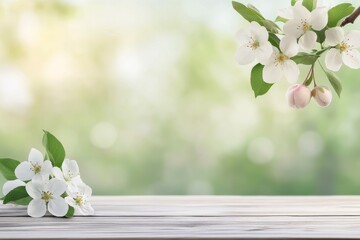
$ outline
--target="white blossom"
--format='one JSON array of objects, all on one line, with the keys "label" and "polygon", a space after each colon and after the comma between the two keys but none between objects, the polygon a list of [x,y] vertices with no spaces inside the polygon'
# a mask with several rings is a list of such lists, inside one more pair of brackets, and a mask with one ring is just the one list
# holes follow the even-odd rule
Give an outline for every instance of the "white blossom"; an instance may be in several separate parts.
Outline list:
[{"label": "white blossom", "polygon": [[294,56],[298,53],[299,48],[296,42],[296,39],[288,36],[285,36],[280,42],[280,52],[277,48],[273,47],[273,53],[268,61],[265,65],[263,71],[263,78],[265,82],[270,83],[274,83],[283,78],[287,79],[291,83],[295,83],[298,79],[300,73],[298,65],[290,58]]},{"label": "white blossom", "polygon": [[84,184],[79,184],[75,190],[71,189],[68,190],[67,193],[69,196],[65,198],[66,202],[71,206],[74,207],[76,215],[80,214],[81,215],[92,215],[94,214],[94,210],[92,207],[90,203],[90,198],[92,194],[92,189],[88,186]]},{"label": "white blossom", "polygon": [[317,7],[311,12],[301,4],[296,4],[292,9],[292,16],[289,13],[289,17],[292,17],[292,18],[285,23],[283,30],[286,35],[292,36],[298,39],[298,44],[299,42],[300,47],[306,51],[312,50],[315,46],[317,39],[317,35],[313,30],[319,31],[325,28],[328,22],[328,7]]},{"label": "white blossom", "polygon": [[269,36],[268,32],[265,27],[261,26],[256,22],[252,22],[248,28],[239,30],[237,34],[237,39],[240,45],[237,52],[236,58],[239,64],[245,65],[251,63],[256,59],[262,64],[268,60],[272,53],[272,46],[268,40]]},{"label": "white blossom", "polygon": [[23,181],[33,180],[36,181],[40,181],[44,179],[42,178],[48,178],[50,173],[52,169],[52,165],[50,161],[48,160],[44,161],[44,158],[41,152],[36,149],[32,148],[30,152],[28,157],[28,161],[21,162],[16,168],[15,170],[15,174],[17,178]]},{"label": "white blossom", "polygon": [[[291,6],[284,8],[278,10],[278,16],[283,18],[287,20],[289,19],[293,19],[294,17],[294,7],[298,5],[302,5],[303,3],[303,1],[301,0],[297,0],[294,5],[295,6]],[[328,9],[329,9],[333,6],[331,4],[327,4],[325,3],[321,0],[317,0],[315,8],[325,7]]]},{"label": "white blossom", "polygon": [[69,207],[65,200],[61,195],[66,191],[66,185],[64,182],[57,179],[50,179],[52,180],[36,181],[37,182],[32,181],[26,184],[26,190],[29,195],[33,200],[29,204],[27,210],[29,216],[34,217],[41,217],[45,215],[47,210],[48,209],[51,214],[58,217],[62,217],[66,215]]},{"label": "white blossom", "polygon": [[58,179],[65,182],[69,188],[74,187],[82,183],[80,176],[79,168],[77,162],[74,160],[65,159],[62,164],[62,165],[61,169],[57,167],[53,167],[52,173],[56,179]]},{"label": "white blossom", "polygon": [[334,27],[326,30],[325,35],[326,36],[325,41],[327,45],[332,47],[326,54],[325,59],[325,63],[327,68],[333,71],[339,71],[343,63],[349,67],[355,69],[360,69],[360,53],[356,48],[360,47],[360,30],[354,30],[350,31],[346,36],[343,28],[339,27]]}]

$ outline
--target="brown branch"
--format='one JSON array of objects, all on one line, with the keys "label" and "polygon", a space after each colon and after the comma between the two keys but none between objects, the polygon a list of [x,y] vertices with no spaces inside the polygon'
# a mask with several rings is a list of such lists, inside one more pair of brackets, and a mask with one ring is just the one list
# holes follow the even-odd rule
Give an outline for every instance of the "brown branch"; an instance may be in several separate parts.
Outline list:
[{"label": "brown branch", "polygon": [[360,7],[359,7],[355,10],[357,11],[355,11],[342,22],[340,26],[343,27],[348,24],[351,23],[353,24],[358,17],[359,17],[360,13]]}]

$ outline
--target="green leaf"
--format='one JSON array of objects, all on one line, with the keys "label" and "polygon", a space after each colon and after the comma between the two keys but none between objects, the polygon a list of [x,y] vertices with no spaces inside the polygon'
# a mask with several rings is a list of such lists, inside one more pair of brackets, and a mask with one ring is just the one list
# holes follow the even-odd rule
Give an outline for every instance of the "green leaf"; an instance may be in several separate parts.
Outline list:
[{"label": "green leaf", "polygon": [[311,11],[317,6],[313,4],[315,3],[314,0],[303,0],[302,5],[308,9],[310,11]]},{"label": "green leaf", "polygon": [[245,19],[250,22],[254,21],[260,23],[258,24],[263,25],[262,21],[266,19],[261,15],[261,14],[254,10],[245,6],[245,5],[238,2],[233,1],[232,4],[234,9]]},{"label": "green leaf", "polygon": [[74,216],[75,209],[72,207],[70,205],[67,213],[65,216],[66,218],[70,218]]},{"label": "green leaf", "polygon": [[275,20],[275,22],[281,22],[285,23],[289,20],[282,17],[278,16],[277,16]]},{"label": "green leaf", "polygon": [[234,9],[245,19],[250,22],[254,21],[265,27],[268,31],[274,33],[278,33],[280,29],[274,22],[270,20],[266,20],[261,14],[258,9],[253,6],[254,5],[249,4],[248,7],[241,3],[233,1],[232,4]]},{"label": "green leaf", "polygon": [[19,186],[11,191],[4,197],[3,204],[6,204],[11,202],[14,203],[24,201],[24,198],[28,198],[29,196],[27,192],[26,191],[25,186]]},{"label": "green leaf", "polygon": [[328,22],[327,26],[330,27],[334,27],[338,25],[340,21],[341,20],[352,13],[355,9],[355,8],[352,4],[348,3],[344,3],[337,5],[332,8],[328,11]]},{"label": "green leaf", "polygon": [[50,160],[53,164],[53,166],[56,166],[61,168],[61,166],[64,160],[65,156],[65,151],[63,146],[59,140],[54,136],[50,133],[46,131],[44,131],[43,142],[43,144],[46,149],[47,154]]},{"label": "green leaf", "polygon": [[277,24],[270,20],[262,20],[262,24],[268,31],[268,32],[276,34],[277,32],[278,34],[280,29],[277,25]]},{"label": "green leaf", "polygon": [[20,162],[16,160],[8,158],[3,158],[1,159],[0,160],[0,171],[7,180],[13,180],[17,179],[14,172],[15,172],[16,167],[20,164]]},{"label": "green leaf", "polygon": [[333,72],[325,71],[327,70],[323,69],[328,79],[338,96],[340,97],[342,89],[341,81],[339,79]]},{"label": "green leaf", "polygon": [[251,72],[251,85],[253,92],[254,90],[255,97],[263,95],[268,92],[271,87],[274,84],[271,84],[264,82],[263,77],[263,70],[264,66],[260,64],[258,64],[254,66]]},{"label": "green leaf", "polygon": [[271,44],[275,47],[279,48],[280,40],[275,34],[269,33],[269,39],[268,39]]},{"label": "green leaf", "polygon": [[291,5],[294,6],[297,1],[298,0],[291,0]]},{"label": "green leaf", "polygon": [[257,12],[257,13],[261,15],[260,11],[253,5],[249,3],[248,5],[247,3],[247,6],[248,8],[253,10]]},{"label": "green leaf", "polygon": [[325,35],[325,31],[329,28],[325,27],[323,30],[319,31],[314,31],[317,35],[317,43],[318,41],[321,45],[325,40],[326,36]]},{"label": "green leaf", "polygon": [[300,52],[295,56],[291,59],[296,63],[298,64],[309,65],[313,65],[319,57],[318,55],[311,54]]},{"label": "green leaf", "polygon": [[29,196],[30,197],[26,197],[15,201],[10,202],[17,205],[27,206],[31,201],[33,199]]}]

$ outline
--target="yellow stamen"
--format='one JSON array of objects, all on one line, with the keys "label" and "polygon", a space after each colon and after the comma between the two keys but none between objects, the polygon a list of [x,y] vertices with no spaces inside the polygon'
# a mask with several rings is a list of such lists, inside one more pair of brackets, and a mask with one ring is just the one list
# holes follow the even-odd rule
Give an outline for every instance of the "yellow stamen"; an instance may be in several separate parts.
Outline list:
[{"label": "yellow stamen", "polygon": [[36,163],[32,165],[33,169],[32,169],[35,173],[36,174],[40,173],[41,171],[41,166],[40,166]]},{"label": "yellow stamen", "polygon": [[259,46],[260,45],[258,41],[254,41],[252,45],[252,49],[257,49]]},{"label": "yellow stamen", "polygon": [[41,199],[45,200],[47,202],[51,199],[53,198],[53,194],[49,192],[43,192],[42,195]]},{"label": "yellow stamen", "polygon": [[81,205],[83,205],[84,201],[83,197],[79,195],[77,195],[74,199],[76,203],[76,204],[80,206]]},{"label": "yellow stamen", "polygon": [[301,27],[304,33],[305,32],[306,32],[310,30],[311,28],[311,26],[308,22],[304,21],[302,23],[302,27]]},{"label": "yellow stamen", "polygon": [[350,47],[347,43],[343,42],[341,42],[338,47],[338,49],[339,49],[341,53],[348,51],[348,50]]},{"label": "yellow stamen", "polygon": [[254,50],[258,48],[260,45],[259,41],[258,41],[252,37],[251,38],[249,42],[248,47]]},{"label": "yellow stamen", "polygon": [[289,59],[287,56],[282,53],[278,53],[275,59],[275,63],[278,64],[282,64],[287,60]]}]

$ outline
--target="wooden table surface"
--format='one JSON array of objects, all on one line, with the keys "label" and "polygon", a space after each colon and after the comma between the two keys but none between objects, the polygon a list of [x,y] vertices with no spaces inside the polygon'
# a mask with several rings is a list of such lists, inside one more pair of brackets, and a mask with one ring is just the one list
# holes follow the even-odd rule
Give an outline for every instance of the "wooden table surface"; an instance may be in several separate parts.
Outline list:
[{"label": "wooden table surface", "polygon": [[76,217],[69,219],[47,216],[43,218],[31,218],[26,215],[26,208],[0,204],[0,239],[152,239],[345,239],[360,239],[360,197],[350,196],[310,197],[267,197],[201,196],[124,196],[120,197],[108,196],[97,196],[92,199],[96,214],[90,217]]}]

